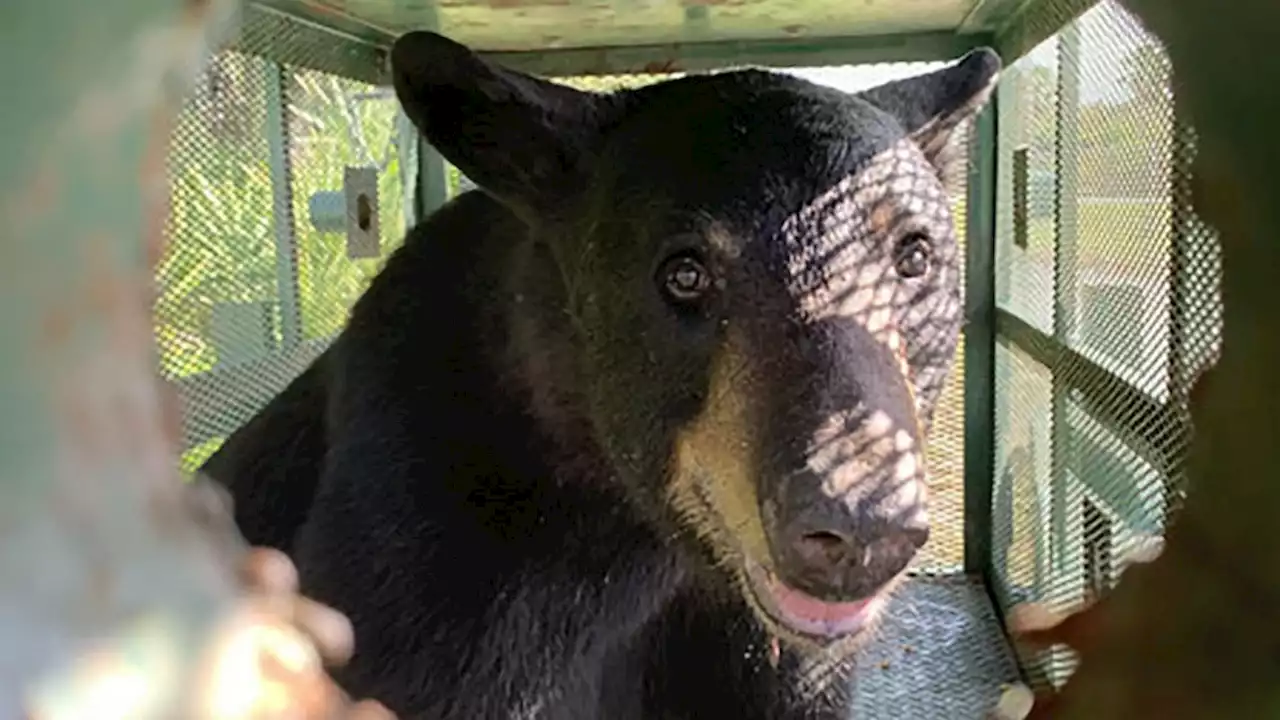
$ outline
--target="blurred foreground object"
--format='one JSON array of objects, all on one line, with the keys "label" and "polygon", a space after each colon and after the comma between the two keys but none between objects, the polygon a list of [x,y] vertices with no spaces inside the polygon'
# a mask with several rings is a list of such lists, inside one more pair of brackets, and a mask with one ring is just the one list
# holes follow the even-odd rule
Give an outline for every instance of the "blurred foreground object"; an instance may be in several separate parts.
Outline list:
[{"label": "blurred foreground object", "polygon": [[1028,641],[1068,644],[1080,654],[1080,666],[1058,697],[1037,701],[1030,717],[1075,720],[1280,717],[1280,542],[1273,517],[1280,506],[1280,371],[1280,299],[1274,273],[1280,265],[1280,178],[1280,139],[1273,130],[1280,102],[1280,65],[1274,42],[1280,37],[1280,4],[1262,0],[1124,0],[1166,44],[1173,63],[1177,99],[1197,130],[1199,151],[1195,169],[1196,211],[1220,231],[1224,260],[1225,325],[1221,360],[1197,385],[1191,404],[1196,436],[1190,456],[1190,494],[1157,559],[1129,570],[1113,594],[1081,613],[1061,618],[1028,607],[1010,616],[1011,629]]},{"label": "blurred foreground object", "polygon": [[0,142],[0,184],[5,202],[0,276],[0,457],[4,457],[0,514],[0,633],[6,645],[0,665],[0,717],[38,720],[188,718],[343,718],[348,705],[323,672],[321,658],[349,654],[349,630],[335,613],[295,597],[288,563],[245,554],[224,506],[199,486],[182,485],[175,464],[177,416],[155,375],[150,315],[152,267],[163,251],[167,191],[164,162],[171,120],[187,87],[236,15],[234,0],[18,0],[8,3],[0,75],[10,87],[24,87],[21,99],[7,104]]}]

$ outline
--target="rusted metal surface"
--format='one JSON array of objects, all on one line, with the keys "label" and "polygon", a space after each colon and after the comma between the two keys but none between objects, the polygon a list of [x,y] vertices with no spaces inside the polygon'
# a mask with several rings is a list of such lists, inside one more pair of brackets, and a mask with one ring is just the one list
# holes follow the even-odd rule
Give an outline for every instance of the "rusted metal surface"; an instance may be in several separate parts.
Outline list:
[{"label": "rusted metal surface", "polygon": [[989,40],[983,35],[955,35],[947,30],[920,34],[835,38],[772,40],[737,40],[709,41],[692,39],[654,44],[635,44],[612,47],[573,48],[544,51],[494,51],[481,53],[488,59],[501,65],[540,75],[559,76],[719,70],[728,67],[755,64],[777,67],[813,67],[879,63],[951,60]]},{"label": "rusted metal surface", "polygon": [[[907,34],[956,30],[978,4],[1005,4],[1003,0],[980,3],[975,0],[598,0],[591,2],[552,0],[264,0],[261,4],[368,34],[398,35],[414,29],[434,29],[481,51],[533,51],[572,48],[600,48],[702,41],[809,40]],[[972,24],[965,32],[989,30]]]},{"label": "rusted metal surface", "polygon": [[1028,637],[1069,644],[1080,653],[1081,667],[1054,701],[1038,703],[1035,717],[1100,720],[1115,718],[1244,718],[1280,716],[1280,622],[1280,549],[1274,529],[1275,508],[1280,507],[1280,372],[1280,315],[1275,286],[1275,268],[1279,267],[1280,187],[1274,169],[1280,165],[1280,144],[1273,127],[1280,105],[1280,87],[1262,80],[1280,74],[1280,57],[1274,51],[1280,6],[1265,0],[1239,0],[1228,5],[1212,0],[1125,0],[1166,45],[1174,66],[1176,94],[1199,133],[1195,175],[1197,212],[1219,230],[1224,254],[1224,339],[1219,364],[1200,380],[1191,399],[1196,436],[1191,453],[1189,497],[1157,560],[1129,571],[1115,592],[1088,611],[1068,618],[1040,619],[1032,625],[1057,625]]},{"label": "rusted metal surface", "polygon": [[171,718],[328,717],[346,705],[321,670],[318,650],[327,640],[299,618],[289,585],[240,580],[236,567],[247,559],[223,507],[179,481],[175,454],[179,424],[175,400],[155,378],[150,312],[152,267],[163,251],[167,191],[163,169],[170,122],[182,93],[235,15],[235,0],[134,0],[104,3],[81,0],[30,0],[19,4],[2,32],[0,78],[24,91],[6,109],[0,152],[4,229],[0,237],[0,469],[4,498],[0,506],[0,629],[6,644],[0,667],[0,718]]}]

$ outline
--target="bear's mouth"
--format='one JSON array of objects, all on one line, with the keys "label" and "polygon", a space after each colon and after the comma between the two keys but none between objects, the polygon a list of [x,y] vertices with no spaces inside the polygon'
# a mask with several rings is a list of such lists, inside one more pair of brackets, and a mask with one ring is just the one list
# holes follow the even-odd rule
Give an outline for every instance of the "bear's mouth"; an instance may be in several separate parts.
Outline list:
[{"label": "bear's mouth", "polygon": [[874,624],[886,601],[887,593],[883,592],[859,600],[843,602],[824,601],[787,585],[771,572],[755,562],[747,562],[748,583],[762,612],[773,622],[785,630],[805,638],[823,643],[828,643],[858,635]]}]

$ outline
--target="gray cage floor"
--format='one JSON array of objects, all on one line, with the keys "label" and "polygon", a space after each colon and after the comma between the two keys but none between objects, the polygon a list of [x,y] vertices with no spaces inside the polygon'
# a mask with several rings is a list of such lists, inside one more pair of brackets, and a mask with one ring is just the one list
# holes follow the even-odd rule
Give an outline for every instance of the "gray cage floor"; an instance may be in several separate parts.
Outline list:
[{"label": "gray cage floor", "polygon": [[895,718],[962,720],[975,720],[986,717],[998,700],[1003,685],[1018,680],[1018,668],[981,582],[960,576],[914,577],[899,590],[890,604],[877,639],[865,649],[855,681],[854,720],[875,720]]}]

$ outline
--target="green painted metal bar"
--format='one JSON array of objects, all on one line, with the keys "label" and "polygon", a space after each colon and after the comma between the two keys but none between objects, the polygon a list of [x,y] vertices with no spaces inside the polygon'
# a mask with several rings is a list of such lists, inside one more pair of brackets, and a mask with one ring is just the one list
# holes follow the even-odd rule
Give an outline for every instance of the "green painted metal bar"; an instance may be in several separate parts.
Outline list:
[{"label": "green painted metal bar", "polygon": [[[482,55],[512,68],[544,76],[602,75],[720,69],[727,66],[754,64],[778,67],[830,66],[869,63],[950,60],[979,45],[993,44],[993,35],[975,27],[974,31],[958,34],[952,31],[812,39],[717,41],[688,40],[663,44],[528,51],[482,51]],[[294,28],[312,28],[317,33],[328,33],[353,46],[350,52],[359,55],[384,50],[397,34],[343,13],[317,9],[316,4],[302,0],[256,0],[249,5],[247,31],[259,26],[272,27],[285,20]],[[261,47],[254,50],[272,57],[281,50]],[[428,15],[421,29],[435,28]],[[324,71],[350,75],[327,66]]]},{"label": "green painted metal bar", "polygon": [[997,31],[1009,26],[1028,6],[1034,4],[1037,0],[977,0],[956,29],[960,32],[984,32]]},{"label": "green painted metal bar", "polygon": [[[157,382],[150,312],[152,265],[163,245],[164,160],[172,118],[212,47],[224,36],[238,9],[230,0],[187,2],[176,0],[8,0],[4,42],[0,44],[0,81],[23,92],[5,107],[0,143],[4,262],[0,266],[0,487],[0,584],[0,633],[5,639],[5,671],[0,674],[0,717],[54,720],[112,715],[139,719],[193,717],[189,706],[201,652],[231,608],[237,588],[217,541],[188,515]],[[113,696],[104,708],[101,690],[119,672],[118,680],[150,679],[145,692]]]},{"label": "green painted metal bar", "polygon": [[1082,407],[1114,433],[1139,456],[1163,473],[1176,465],[1176,459],[1182,451],[1182,439],[1187,421],[1183,410],[1175,405],[1163,405],[1128,382],[1013,314],[998,308],[996,314],[997,341],[1004,346],[1018,349],[1045,367],[1070,367],[1073,371],[1062,378],[1062,391],[1076,391]]},{"label": "green painted metal bar", "polygon": [[1169,192],[1171,200],[1170,230],[1171,234],[1169,301],[1169,322],[1171,330],[1167,349],[1170,393],[1182,401],[1186,400],[1196,375],[1206,358],[1195,354],[1192,347],[1193,340],[1187,333],[1199,322],[1193,306],[1194,299],[1212,293],[1213,276],[1197,277],[1194,272],[1197,255],[1214,255],[1213,243],[1206,228],[1200,225],[1190,204],[1193,154],[1195,145],[1193,130],[1179,114],[1175,119],[1170,150],[1170,173]]},{"label": "green painted metal bar", "polygon": [[966,228],[965,294],[966,314],[964,356],[965,390],[964,463],[964,566],[967,573],[979,574],[989,582],[993,575],[992,530],[992,491],[995,473],[995,311],[995,235],[998,129],[997,124],[999,96],[997,91],[975,121],[974,130],[975,140],[969,168]]},{"label": "green painted metal bar", "polygon": [[377,26],[334,7],[322,6],[312,0],[247,0],[245,25],[249,26],[258,19],[257,14],[266,14],[289,18],[290,23],[312,27],[323,33],[341,37],[360,44],[372,47],[387,47],[394,40],[396,33]]},{"label": "green painted metal bar", "polygon": [[[1070,24],[1058,34],[1057,103],[1055,125],[1055,195],[1056,215],[1054,245],[1053,318],[1054,339],[1067,348],[1077,325],[1076,315],[1078,227],[1079,152],[1081,144],[1079,128],[1080,39],[1078,25]],[[1070,477],[1068,472],[1070,435],[1067,409],[1068,387],[1065,376],[1068,366],[1057,363],[1048,365],[1052,374],[1050,516],[1049,556],[1054,570],[1060,572],[1066,568],[1067,529],[1068,515],[1073,509],[1068,501]]]},{"label": "green painted metal bar", "polygon": [[[991,463],[992,524],[989,530],[991,541],[991,572],[986,579],[994,606],[1002,611],[1010,604],[1007,566],[1012,540],[1011,533],[998,533],[997,528],[1013,526],[1012,488],[1005,490],[1003,477],[997,475],[1001,439],[1008,436],[1011,404],[1009,397],[1013,373],[1009,362],[1002,362],[993,337],[992,421],[991,436],[987,441],[991,446]],[[1006,63],[999,84],[1000,97],[996,115],[995,179],[993,192],[995,209],[992,232],[993,255],[992,276],[995,308],[1008,303],[1012,270],[1011,263],[1002,260],[1002,254],[1008,251],[1004,244],[1010,242],[1009,232],[1000,220],[1000,208],[1013,194],[1011,184],[1016,144],[1012,143],[1020,117],[1018,110],[1021,98],[1019,70]],[[966,427],[973,421],[966,417]]]},{"label": "green painted metal bar", "polygon": [[326,14],[323,22],[301,13],[287,11],[263,2],[247,2],[242,27],[228,47],[291,67],[347,77],[358,81],[376,85],[388,85],[387,48],[394,36],[376,32],[360,32],[340,22],[341,16],[331,17]]},{"label": "green painted metal bar", "polygon": [[1087,11],[1102,0],[1035,0],[1025,4],[1020,12],[1008,20],[1003,28],[995,31],[996,36],[995,45],[1002,56],[1010,63],[1025,55]]},{"label": "green painted metal bar", "polygon": [[[1211,359],[1207,348],[1194,348],[1195,338],[1190,334],[1194,329],[1204,333],[1204,319],[1198,312],[1204,303],[1204,298],[1213,296],[1215,279],[1204,267],[1197,275],[1197,258],[1211,258],[1217,256],[1215,238],[1199,221],[1190,205],[1192,170],[1195,143],[1193,130],[1180,111],[1176,110],[1170,154],[1171,237],[1169,299],[1169,315],[1168,374],[1171,399],[1175,405],[1189,407],[1189,396],[1198,372],[1207,366]],[[1185,487],[1185,469],[1179,467],[1167,486],[1163,506],[1166,527],[1172,513],[1182,504]]]},{"label": "green painted metal bar", "polygon": [[653,72],[682,72],[720,69],[731,66],[756,65],[775,67],[811,67],[877,63],[951,60],[978,46],[991,44],[993,37],[987,34],[957,35],[951,32],[926,33],[839,38],[747,41],[709,41],[603,48],[577,48],[536,52],[485,52],[484,56],[512,68],[544,76],[606,75]]},{"label": "green painted metal bar", "polygon": [[1077,302],[1079,259],[1079,156],[1082,146],[1080,104],[1080,30],[1077,23],[1062,29],[1058,39],[1057,100],[1055,124],[1055,171],[1056,215],[1054,245],[1055,268],[1053,325],[1055,338],[1066,345],[1075,334],[1079,324]]},{"label": "green painted metal bar", "polygon": [[268,141],[273,200],[273,220],[275,239],[277,295],[281,329],[281,347],[288,352],[299,345],[302,338],[302,323],[300,305],[299,264],[292,199],[292,172],[288,146],[289,136],[287,101],[287,89],[291,80],[292,70],[269,61],[266,66],[266,119],[264,126]]}]

